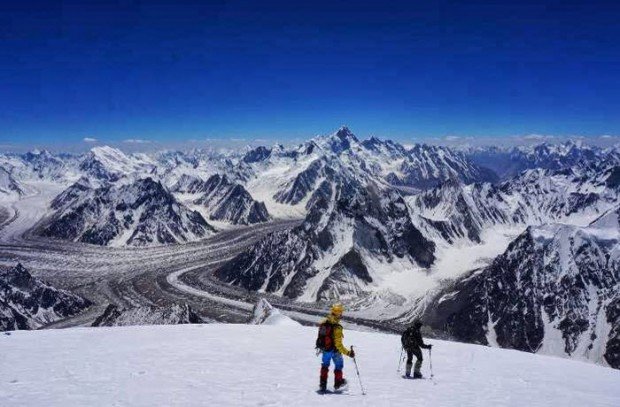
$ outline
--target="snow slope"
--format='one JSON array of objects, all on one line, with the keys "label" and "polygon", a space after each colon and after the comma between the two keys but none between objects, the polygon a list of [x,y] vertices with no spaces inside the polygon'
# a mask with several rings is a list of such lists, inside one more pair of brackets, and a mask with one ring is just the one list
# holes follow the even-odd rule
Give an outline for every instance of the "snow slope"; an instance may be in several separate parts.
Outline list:
[{"label": "snow slope", "polygon": [[[316,328],[266,325],[210,325],[151,326],[110,328],[85,328],[28,332],[22,331],[0,336],[0,399],[4,407],[27,406],[295,406],[334,405],[343,406],[519,406],[620,406],[620,371],[557,358],[467,344],[433,341],[433,366],[436,380],[416,381],[403,380],[396,371],[400,349],[399,338],[393,335],[345,331],[345,343],[357,345],[358,362],[367,395],[361,395],[351,358],[345,360],[345,375],[350,381],[349,392],[343,395],[320,395],[316,393],[320,361],[313,350]],[[428,374],[428,362],[424,361],[423,372]],[[329,388],[334,381],[330,371]]]},{"label": "snow slope", "polygon": [[266,299],[263,298],[258,301],[253,310],[252,318],[249,324],[260,325],[291,325],[300,326],[298,322],[283,314],[277,309],[272,306]]}]

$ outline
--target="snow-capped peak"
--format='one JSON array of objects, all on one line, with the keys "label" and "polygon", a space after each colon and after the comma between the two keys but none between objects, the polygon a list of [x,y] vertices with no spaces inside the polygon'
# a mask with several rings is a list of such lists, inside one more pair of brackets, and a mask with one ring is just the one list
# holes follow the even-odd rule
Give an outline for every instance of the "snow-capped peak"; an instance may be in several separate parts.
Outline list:
[{"label": "snow-capped peak", "polygon": [[80,165],[80,169],[87,174],[96,178],[109,181],[116,181],[121,178],[139,172],[150,173],[155,167],[154,163],[149,159],[145,161],[144,156],[136,155],[130,158],[120,150],[109,146],[98,146],[91,149]]},{"label": "snow-capped peak", "polygon": [[130,160],[121,150],[108,146],[98,146],[91,149],[90,153],[92,157],[97,159],[103,164],[111,166],[121,164],[129,164]]},{"label": "snow-capped peak", "polygon": [[348,127],[343,126],[333,134],[326,136],[319,136],[313,139],[314,143],[324,150],[329,151],[337,155],[341,154],[342,152],[350,149],[352,145],[356,145],[360,143],[355,135],[354,135]]}]

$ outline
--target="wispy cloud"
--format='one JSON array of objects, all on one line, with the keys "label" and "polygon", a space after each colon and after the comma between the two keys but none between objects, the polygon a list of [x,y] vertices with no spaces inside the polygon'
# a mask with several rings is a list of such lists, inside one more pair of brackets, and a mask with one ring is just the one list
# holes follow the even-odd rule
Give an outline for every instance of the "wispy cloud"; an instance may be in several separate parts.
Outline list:
[{"label": "wispy cloud", "polygon": [[450,135],[445,137],[445,140],[449,141],[453,141],[461,139],[461,137],[459,136]]},{"label": "wispy cloud", "polygon": [[97,142],[97,139],[92,137],[84,137],[83,140],[83,142],[88,143],[92,143]]},{"label": "wispy cloud", "polygon": [[520,137],[526,140],[541,140],[539,141],[545,140],[552,139],[556,137],[551,135],[533,134],[530,134]]},{"label": "wispy cloud", "polygon": [[122,143],[135,144],[148,144],[152,142],[150,140],[140,139],[126,139],[122,141],[124,142]]}]

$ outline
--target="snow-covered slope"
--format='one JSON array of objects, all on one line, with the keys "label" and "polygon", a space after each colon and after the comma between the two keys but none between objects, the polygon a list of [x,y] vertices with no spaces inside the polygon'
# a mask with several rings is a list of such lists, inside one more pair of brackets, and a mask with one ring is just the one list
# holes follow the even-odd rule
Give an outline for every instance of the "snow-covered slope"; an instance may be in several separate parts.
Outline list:
[{"label": "snow-covered slope", "polygon": [[156,154],[152,157],[157,166],[156,172],[164,184],[174,189],[174,185],[178,183],[183,177],[189,177],[201,179],[207,179],[211,176],[217,173],[226,174],[233,180],[243,179],[245,174],[240,173],[235,162],[239,158],[233,154],[225,154],[210,150],[196,149],[187,152],[175,151],[164,151]]},{"label": "snow-covered slope", "polygon": [[22,265],[18,264],[14,267],[8,268],[0,267],[0,331],[36,329],[45,324],[59,320],[76,314],[89,306],[90,302],[78,296],[64,290],[57,289],[33,277]]},{"label": "snow-covered slope", "polygon": [[[345,343],[355,345],[360,373],[367,395],[361,394],[352,359],[345,359],[344,375],[350,382],[348,393],[341,395],[317,395],[320,359],[314,353],[315,327],[254,325],[210,325],[189,325],[69,329],[14,333],[9,336],[0,335],[0,396],[3,406],[146,406],[315,406],[319,405],[350,406],[393,406],[518,407],[567,406],[617,407],[620,403],[620,371],[563,359],[480,346],[431,340],[434,380],[411,381],[402,379],[397,370],[400,347],[399,337],[394,335],[345,331]],[[424,374],[429,375],[428,355],[425,351]],[[328,388],[332,387],[334,372],[330,372]]]},{"label": "snow-covered slope", "polygon": [[129,157],[119,150],[108,146],[94,147],[84,158],[79,167],[83,174],[96,179],[106,181],[115,181],[121,178],[135,174],[150,174],[155,171],[155,167],[150,160],[145,160],[139,156]]},{"label": "snow-covered slope", "polygon": [[255,306],[252,313],[252,319],[250,320],[250,324],[257,325],[288,325],[299,326],[300,324],[289,317],[283,314],[277,309],[272,306],[266,299],[260,299]]},{"label": "snow-covered slope", "polygon": [[4,167],[0,167],[0,198],[18,197],[24,194],[23,188]]},{"label": "snow-covered slope", "polygon": [[496,178],[491,172],[474,164],[462,154],[441,146],[416,145],[409,150],[397,143],[389,140],[384,141],[376,138],[361,141],[345,126],[334,133],[326,136],[318,136],[293,148],[288,148],[278,145],[271,148],[259,147],[247,153],[237,166],[236,174],[246,174],[240,178],[247,180],[245,185],[249,192],[257,199],[265,202],[270,213],[283,216],[305,215],[309,197],[320,188],[325,180],[330,181],[338,175],[346,172],[350,177],[362,182],[372,181],[379,184],[394,184],[400,187],[419,188],[428,188],[448,179],[456,177],[466,183],[490,181]]},{"label": "snow-covered slope", "polygon": [[53,154],[46,150],[34,150],[23,154],[0,154],[0,166],[3,166],[19,182],[42,181],[61,183],[66,183],[74,181],[79,177],[79,165],[80,157],[72,154]]},{"label": "snow-covered slope", "polygon": [[265,238],[248,251],[236,257],[216,271],[216,276],[224,281],[249,289],[276,293],[287,297],[311,301],[340,298],[356,298],[376,289],[387,275],[407,269],[412,278],[434,262],[434,243],[426,239],[412,223],[406,204],[399,194],[372,183],[364,184],[350,178],[344,178],[332,183],[325,181],[310,199],[310,211],[303,224],[290,231],[275,233]]},{"label": "snow-covered slope", "polygon": [[102,245],[122,246],[127,245],[140,246],[186,242],[196,240],[212,234],[214,230],[197,211],[192,211],[177,201],[169,191],[160,183],[150,178],[140,179],[127,184],[105,184],[100,187],[93,186],[88,180],[83,178],[55,198],[51,205],[54,212],[41,229],[39,233],[44,236]]},{"label": "snow-covered slope", "polygon": [[251,224],[269,221],[270,217],[264,203],[255,201],[245,188],[240,184],[231,182],[226,175],[215,174],[200,185],[193,183],[187,186],[194,192],[199,194],[198,198],[193,201],[194,204],[204,207],[209,214],[209,218],[213,220],[226,221],[235,224]]},{"label": "snow-covered slope", "polygon": [[581,227],[557,224],[530,228],[510,244],[506,252],[494,260],[490,266],[474,272],[443,292],[427,308],[424,318],[435,327],[446,331],[460,340],[541,353],[570,356],[620,368],[620,314],[618,310],[620,302],[620,207],[604,215],[587,227]]},{"label": "snow-covered slope", "polygon": [[614,173],[618,167],[613,167],[578,168],[559,171],[538,169],[525,171],[520,175],[498,185],[494,185],[486,183],[465,185],[457,180],[448,181],[435,188],[407,198],[416,216],[415,221],[417,225],[431,235],[437,234],[451,244],[460,239],[467,239],[475,243],[481,243],[481,235],[485,229],[498,225],[539,225],[557,221],[581,225],[586,225],[620,203],[620,190],[614,183]]},{"label": "snow-covered slope", "polygon": [[555,144],[544,143],[527,146],[507,147],[488,146],[484,147],[466,148],[463,152],[471,161],[478,165],[492,169],[496,173],[503,179],[510,178],[525,170],[537,168],[554,170],[558,170],[583,165],[589,165],[604,162],[620,164],[620,155],[612,148],[605,149],[594,146],[590,146],[580,141],[569,141],[563,143]]}]

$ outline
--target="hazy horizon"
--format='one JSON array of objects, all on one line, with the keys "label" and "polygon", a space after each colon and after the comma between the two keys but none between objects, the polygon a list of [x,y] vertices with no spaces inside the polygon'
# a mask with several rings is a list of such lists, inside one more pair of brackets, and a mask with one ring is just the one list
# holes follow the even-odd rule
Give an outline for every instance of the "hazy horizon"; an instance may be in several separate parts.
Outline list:
[{"label": "hazy horizon", "polygon": [[[153,152],[169,150],[189,151],[195,149],[211,149],[216,150],[235,149],[247,147],[270,146],[280,144],[286,147],[293,147],[318,136],[326,136],[338,131],[336,126],[332,131],[322,134],[309,135],[304,138],[300,137],[291,139],[265,138],[247,138],[233,137],[226,139],[208,138],[210,137],[164,142],[147,139],[128,139],[119,141],[103,138],[87,137],[77,142],[67,142],[55,141],[34,143],[30,142],[14,143],[0,143],[0,153],[23,153],[36,150],[46,150],[56,153],[83,153],[97,146],[110,146],[129,153],[138,152]],[[348,128],[361,140],[377,137],[382,140],[391,140],[406,146],[417,144],[439,145],[456,148],[493,146],[502,147],[514,147],[526,145],[549,144],[561,144],[569,141],[582,142],[587,145],[605,148],[620,145],[620,136],[612,135],[590,136],[568,135],[545,135],[541,134],[509,135],[501,137],[460,136],[428,137],[384,137],[379,134],[358,134],[354,128]]]}]

